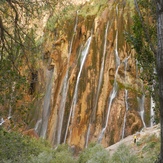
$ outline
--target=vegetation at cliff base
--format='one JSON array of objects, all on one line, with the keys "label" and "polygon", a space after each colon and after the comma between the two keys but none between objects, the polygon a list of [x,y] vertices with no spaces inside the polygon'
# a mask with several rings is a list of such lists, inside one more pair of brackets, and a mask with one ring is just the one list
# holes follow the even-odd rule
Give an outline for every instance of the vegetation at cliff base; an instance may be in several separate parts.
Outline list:
[{"label": "vegetation at cliff base", "polygon": [[78,154],[74,154],[72,149],[65,144],[60,145],[54,149],[46,140],[33,138],[21,134],[16,132],[8,132],[1,128],[0,131],[0,163],[132,163],[152,163],[156,160],[159,150],[160,143],[160,139],[156,135],[146,136],[138,140],[136,145],[132,141],[130,145],[122,144],[117,148],[113,154],[110,154],[109,151],[102,147],[100,144],[92,143],[86,148]]}]

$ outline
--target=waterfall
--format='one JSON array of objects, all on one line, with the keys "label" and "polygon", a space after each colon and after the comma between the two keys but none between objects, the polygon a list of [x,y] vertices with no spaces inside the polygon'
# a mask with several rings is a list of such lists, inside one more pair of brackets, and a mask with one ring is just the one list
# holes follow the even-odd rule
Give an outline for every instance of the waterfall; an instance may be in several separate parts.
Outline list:
[{"label": "waterfall", "polygon": [[[126,109],[123,122],[122,133],[122,139],[123,139],[125,134],[126,120],[126,116],[128,109],[128,100],[127,102],[128,96],[128,91],[125,87],[124,97],[125,101],[125,107]],[[124,62],[124,67],[125,81],[125,85],[126,83],[126,72],[128,60],[130,56],[128,56],[128,57],[124,59],[123,64]]]},{"label": "waterfall", "polygon": [[102,139],[104,134],[107,127],[108,122],[109,118],[109,116],[112,104],[113,101],[116,96],[117,92],[118,86],[116,79],[118,72],[120,64],[120,59],[118,53],[118,31],[116,31],[116,38],[115,53],[116,69],[114,81],[113,86],[113,88],[110,94],[109,98],[109,102],[107,111],[105,125],[101,132],[99,136],[98,141],[100,143]]},{"label": "waterfall", "polygon": [[9,104],[9,108],[8,115],[7,119],[4,119],[5,118],[1,117],[0,122],[0,126],[4,124],[2,123],[5,123],[8,118],[9,119],[11,119],[12,115],[11,116],[12,110],[12,106],[14,102],[14,94],[16,82],[13,82],[11,89],[10,99]]},{"label": "waterfall", "polygon": [[[144,119],[144,107],[145,101],[144,88],[143,81],[141,82],[141,86],[142,96],[141,97],[137,97],[137,99],[139,106],[139,114],[141,118],[143,125],[143,127],[147,127],[146,126]],[[138,72],[138,65],[139,63],[137,59],[136,61],[136,79],[140,78],[139,77]],[[140,69],[141,73],[143,70],[142,66]]]},{"label": "waterfall", "polygon": [[[115,53],[116,67],[116,72],[120,64],[120,60],[118,52],[118,31],[116,31],[116,40],[115,49]],[[118,14],[118,6],[117,4],[116,8],[117,16]],[[116,79],[116,74],[115,77]]]},{"label": "waterfall", "polygon": [[5,122],[3,118],[1,118],[0,122],[0,126]]},{"label": "waterfall", "polygon": [[78,21],[78,10],[77,13],[75,22],[74,29],[74,30],[70,44],[68,55],[68,59],[67,68],[63,83],[62,86],[63,84],[61,96],[61,100],[59,108],[58,122],[57,129],[57,145],[61,143],[61,135],[63,123],[63,120],[65,111],[65,107],[67,95],[69,84],[69,79],[68,81],[69,75],[68,76],[69,72],[69,64],[70,58],[72,51],[72,47],[74,40],[75,35]]},{"label": "waterfall", "polygon": [[12,87],[12,91],[10,95],[10,104],[9,108],[8,119],[10,119],[12,115],[11,116],[12,111],[12,107],[14,100],[14,95],[12,94],[14,94],[16,82],[13,82]]},{"label": "waterfall", "polygon": [[116,81],[116,77],[118,72],[119,66],[116,71],[114,82],[113,87],[113,89],[110,94],[109,98],[109,102],[107,112],[105,124],[104,128],[102,130],[98,139],[99,144],[100,143],[102,139],[106,129],[108,123],[109,117],[110,112],[112,103],[114,98],[116,97],[118,85]]},{"label": "waterfall", "polygon": [[[155,106],[155,102],[151,94],[151,101],[150,105],[151,103],[150,108],[150,126],[153,126],[155,123],[155,114],[154,110]],[[154,91],[154,86],[156,82],[157,81],[153,80],[152,88],[151,89],[153,93]],[[156,74],[157,74],[156,70],[154,67],[153,73]]]},{"label": "waterfall", "polygon": [[104,43],[103,53],[101,66],[99,79],[98,84],[97,91],[96,95],[95,102],[93,109],[93,114],[94,112],[93,119],[94,121],[95,117],[94,118],[96,110],[99,96],[100,91],[103,77],[104,70],[105,60],[106,51],[107,39],[108,32],[109,20],[106,26],[105,32]]},{"label": "waterfall", "polygon": [[143,125],[143,127],[147,127],[146,126],[144,119],[144,107],[145,95],[143,94],[141,98],[137,97],[139,105],[139,110],[140,108],[139,114],[141,118]]},{"label": "waterfall", "polygon": [[123,139],[125,134],[126,120],[126,116],[128,109],[128,104],[127,100],[128,96],[128,91],[129,90],[125,89],[125,105],[126,109],[123,122],[122,135],[122,139]]},{"label": "waterfall", "polygon": [[154,114],[155,103],[151,95],[151,101],[150,114],[150,126],[153,126],[154,124],[155,119],[154,118],[155,112]]},{"label": "waterfall", "polygon": [[[154,102],[153,98],[151,94],[151,98],[150,109],[150,126],[153,126],[154,124],[155,118],[154,117],[155,115],[154,111],[155,105],[155,100]],[[152,84],[152,91],[154,91],[154,87]]]},{"label": "waterfall", "polygon": [[87,132],[86,139],[85,147],[87,147],[90,133],[90,129],[91,125],[95,119],[96,112],[98,100],[101,87],[103,76],[104,71],[105,59],[106,54],[107,40],[108,30],[109,22],[108,20],[105,30],[104,42],[103,53],[101,65],[100,73],[98,82],[97,91],[95,99],[93,108],[92,115],[90,118],[90,120]]},{"label": "waterfall", "polygon": [[61,101],[60,103],[58,117],[57,132],[57,145],[60,144],[61,138],[61,136],[63,121],[65,111],[65,107],[67,94],[69,82],[68,81],[68,69],[67,69],[63,85],[61,97]]},{"label": "waterfall", "polygon": [[73,120],[75,111],[75,107],[77,102],[77,98],[78,88],[80,77],[83,67],[84,64],[88,53],[89,51],[90,44],[91,42],[92,36],[90,36],[84,46],[84,48],[81,53],[80,66],[79,72],[78,74],[76,83],[74,93],[72,100],[70,111],[68,121],[65,135],[64,139],[64,143],[66,142],[67,134],[68,134],[68,130],[71,118],[73,122]]},{"label": "waterfall", "polygon": [[44,100],[43,108],[42,117],[42,122],[41,127],[40,136],[44,138],[46,137],[46,133],[48,125],[48,120],[50,112],[51,97],[52,93],[53,79],[54,73],[52,69],[51,71],[49,71],[47,72],[48,76],[48,81],[45,95]]},{"label": "waterfall", "polygon": [[86,137],[85,148],[89,147],[88,146],[89,137],[90,135],[91,123],[89,123],[89,124]]},{"label": "waterfall", "polygon": [[39,119],[36,123],[34,129],[38,134],[41,126],[42,120],[43,119]]}]

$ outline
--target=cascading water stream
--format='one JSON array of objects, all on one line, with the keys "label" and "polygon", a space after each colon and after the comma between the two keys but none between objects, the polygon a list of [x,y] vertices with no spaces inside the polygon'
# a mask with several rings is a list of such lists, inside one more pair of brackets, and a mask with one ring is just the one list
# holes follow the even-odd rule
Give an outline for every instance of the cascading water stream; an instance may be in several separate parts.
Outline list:
[{"label": "cascading water stream", "polygon": [[52,89],[53,85],[54,73],[52,69],[51,71],[49,71],[47,72],[48,76],[48,80],[49,78],[47,85],[46,93],[45,94],[43,107],[42,120],[40,135],[40,136],[44,138],[46,137],[46,133],[48,124],[48,120],[50,112],[50,105],[51,101]]},{"label": "cascading water stream", "polygon": [[3,118],[1,118],[0,122],[0,126],[5,122]]},{"label": "cascading water stream", "polygon": [[[141,90],[143,94],[142,94],[141,98],[139,97],[137,97],[137,99],[139,106],[139,114],[141,118],[143,125],[143,127],[147,127],[146,126],[144,119],[144,104],[145,100],[144,89],[143,82],[141,82]],[[139,78],[138,73],[138,65],[139,63],[137,59],[136,61],[136,78],[138,79]],[[141,67],[140,71],[143,71],[143,68]]]},{"label": "cascading water stream", "polygon": [[78,87],[80,78],[84,63],[85,63],[86,58],[89,51],[90,44],[91,42],[92,36],[90,36],[84,46],[84,48],[82,52],[81,52],[80,67],[79,72],[78,74],[76,83],[74,93],[72,100],[70,111],[68,120],[67,125],[66,131],[65,134],[64,143],[66,142],[67,134],[68,134],[68,130],[71,118],[73,122],[73,120],[75,111],[75,108],[77,100]]},{"label": "cascading water stream", "polygon": [[12,112],[12,106],[14,102],[14,97],[15,87],[16,83],[14,81],[11,88],[10,100],[9,103],[9,107],[8,116],[6,120],[5,118],[4,120],[3,116],[0,120],[0,126],[4,123],[5,123],[7,119],[9,119],[11,119],[12,115],[11,116]]},{"label": "cascading water stream", "polygon": [[151,97],[151,101],[150,114],[150,126],[152,127],[154,124],[155,118],[154,120],[155,112],[154,114],[155,103],[152,96]]},{"label": "cascading water stream", "polygon": [[[125,112],[123,124],[122,131],[122,139],[123,139],[125,134],[126,120],[126,116],[128,109],[128,100],[127,102],[128,96],[128,91],[125,87],[124,97],[125,101],[125,105],[126,111]],[[125,84],[126,82],[126,72],[128,61],[128,60],[130,56],[126,57],[128,58],[125,58],[123,62],[125,66],[124,65],[125,71],[124,69],[125,79]]]},{"label": "cascading water stream", "polygon": [[68,55],[68,59],[67,68],[63,83],[62,86],[63,84],[61,96],[61,100],[59,108],[59,115],[58,119],[57,132],[57,145],[61,143],[61,135],[63,123],[63,120],[65,111],[65,107],[67,95],[69,84],[69,79],[68,81],[69,75],[68,76],[69,72],[69,66],[70,58],[72,51],[72,47],[74,40],[75,35],[77,27],[78,19],[78,10],[77,13],[75,23],[74,30],[70,44]]},{"label": "cascading water stream", "polygon": [[116,69],[114,81],[113,88],[110,94],[109,98],[109,102],[107,112],[106,118],[105,125],[100,134],[98,139],[98,143],[100,143],[102,139],[104,134],[107,127],[108,122],[111,108],[112,104],[113,101],[116,96],[117,92],[118,86],[116,79],[118,72],[120,64],[120,59],[118,53],[118,31],[116,31],[116,38],[115,53]]},{"label": "cascading water stream", "polygon": [[41,126],[42,120],[43,119],[39,119],[36,123],[34,129],[38,134]]},{"label": "cascading water stream", "polygon": [[[155,124],[155,114],[154,110],[155,106],[155,102],[152,95],[151,94],[151,99],[150,112],[150,126],[156,125]],[[151,87],[152,91],[153,93],[154,91],[154,86],[156,82],[157,81],[153,80],[152,89]],[[153,73],[156,74],[157,74],[156,70],[154,67]]]},{"label": "cascading water stream", "polygon": [[97,106],[99,95],[101,87],[103,77],[104,71],[105,60],[106,52],[107,39],[108,31],[109,21],[108,21],[105,31],[104,46],[102,61],[101,66],[99,79],[98,83],[97,92],[95,100],[95,103],[93,109],[93,114],[94,112],[93,117],[93,121],[95,118],[95,114]]},{"label": "cascading water stream", "polygon": [[147,127],[146,126],[144,119],[144,105],[145,97],[144,93],[140,99],[138,96],[137,100],[138,98],[139,108],[140,109],[139,114],[140,115],[143,125],[143,127]]},{"label": "cascading water stream", "polygon": [[88,146],[89,137],[90,135],[91,123],[89,123],[89,124],[86,137],[85,148],[89,147]]},{"label": "cascading water stream", "polygon": [[99,95],[101,87],[103,76],[104,71],[105,59],[106,53],[107,39],[108,31],[109,21],[108,21],[106,26],[104,40],[104,44],[103,53],[101,66],[99,78],[97,90],[95,101],[93,108],[92,115],[90,119],[90,121],[87,132],[86,139],[85,147],[87,148],[89,137],[90,133],[90,129],[91,125],[95,119],[95,117],[97,106]]},{"label": "cascading water stream", "polygon": [[109,102],[108,106],[106,119],[104,128],[102,130],[98,139],[99,144],[100,143],[102,139],[104,134],[107,127],[108,121],[109,120],[109,116],[112,104],[113,101],[116,96],[117,92],[118,85],[116,81],[116,77],[118,72],[119,66],[118,66],[116,71],[113,87],[113,89],[110,94],[109,98]]},{"label": "cascading water stream", "polygon": [[13,82],[12,87],[12,91],[10,95],[10,100],[11,98],[10,103],[8,117],[9,120],[11,117],[12,109],[12,105],[14,101],[14,95],[13,95],[15,90],[15,86],[16,84],[17,83]]},{"label": "cascading water stream", "polygon": [[125,89],[125,105],[126,109],[124,117],[123,125],[122,132],[122,139],[123,139],[125,134],[126,120],[126,116],[128,109],[128,104],[127,100],[128,96],[128,91],[129,90]]}]

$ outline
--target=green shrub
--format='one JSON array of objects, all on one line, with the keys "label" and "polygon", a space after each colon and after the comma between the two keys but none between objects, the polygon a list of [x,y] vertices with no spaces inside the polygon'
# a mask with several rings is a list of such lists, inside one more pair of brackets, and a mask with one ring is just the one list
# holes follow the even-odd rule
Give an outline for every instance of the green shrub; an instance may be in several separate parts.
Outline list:
[{"label": "green shrub", "polygon": [[108,163],[110,159],[110,156],[107,150],[106,150],[99,144],[91,144],[88,146],[89,147],[84,150],[83,151],[79,156],[79,158],[78,162],[81,163]]},{"label": "green shrub", "polygon": [[154,160],[156,160],[160,150],[160,138],[159,138],[154,134],[148,137],[145,137],[145,138],[141,140],[144,144],[144,146],[142,148],[142,153],[144,156],[141,160],[142,163],[152,163],[156,161]]},{"label": "green shrub", "polygon": [[25,136],[15,132],[7,132],[1,128],[0,133],[0,163],[75,163],[76,161],[73,157],[68,147],[68,145],[59,145],[57,149],[56,150],[52,149],[48,142],[42,139],[34,139],[30,137]]},{"label": "green shrub", "polygon": [[75,163],[76,161],[73,156],[71,150],[70,152],[69,148],[67,144],[62,144],[61,146],[60,144],[54,152],[54,159],[49,163]]},{"label": "green shrub", "polygon": [[31,155],[31,156],[28,162],[26,163],[50,163],[52,161],[53,157],[53,153],[52,152],[48,152],[46,151],[41,153],[37,156]]},{"label": "green shrub", "polygon": [[129,148],[130,147],[128,147],[123,144],[121,144],[118,148],[116,152],[113,154],[112,161],[114,163],[138,163],[137,157],[133,154],[131,152]]},{"label": "green shrub", "polygon": [[75,163],[76,162],[71,153],[69,152],[71,151],[60,151],[62,152],[58,152],[55,154],[55,158],[49,163]]},{"label": "green shrub", "polygon": [[2,162],[12,161],[12,163],[19,163],[27,162],[31,155],[36,156],[40,153],[44,151],[50,151],[51,149],[49,144],[45,141],[41,139],[39,140],[33,139],[29,137],[23,135],[19,133],[13,132],[6,132],[5,130],[1,129],[0,132],[0,156],[1,160],[5,160]]}]

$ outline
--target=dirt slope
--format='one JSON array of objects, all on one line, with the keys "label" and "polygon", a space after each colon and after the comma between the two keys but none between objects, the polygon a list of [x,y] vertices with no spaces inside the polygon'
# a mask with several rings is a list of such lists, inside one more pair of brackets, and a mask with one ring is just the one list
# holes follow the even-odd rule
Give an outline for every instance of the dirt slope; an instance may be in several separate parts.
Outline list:
[{"label": "dirt slope", "polygon": [[137,143],[138,143],[144,139],[145,139],[155,134],[158,138],[160,134],[160,125],[156,125],[154,126],[142,129],[142,131],[138,132],[133,135],[131,135],[127,137],[113,145],[112,145],[107,148],[106,148],[110,153],[111,155],[116,151],[120,144],[124,144],[131,147],[131,148],[135,153],[139,153],[141,150],[145,145],[139,146],[135,144],[134,143],[134,137],[136,134],[137,138]]}]

